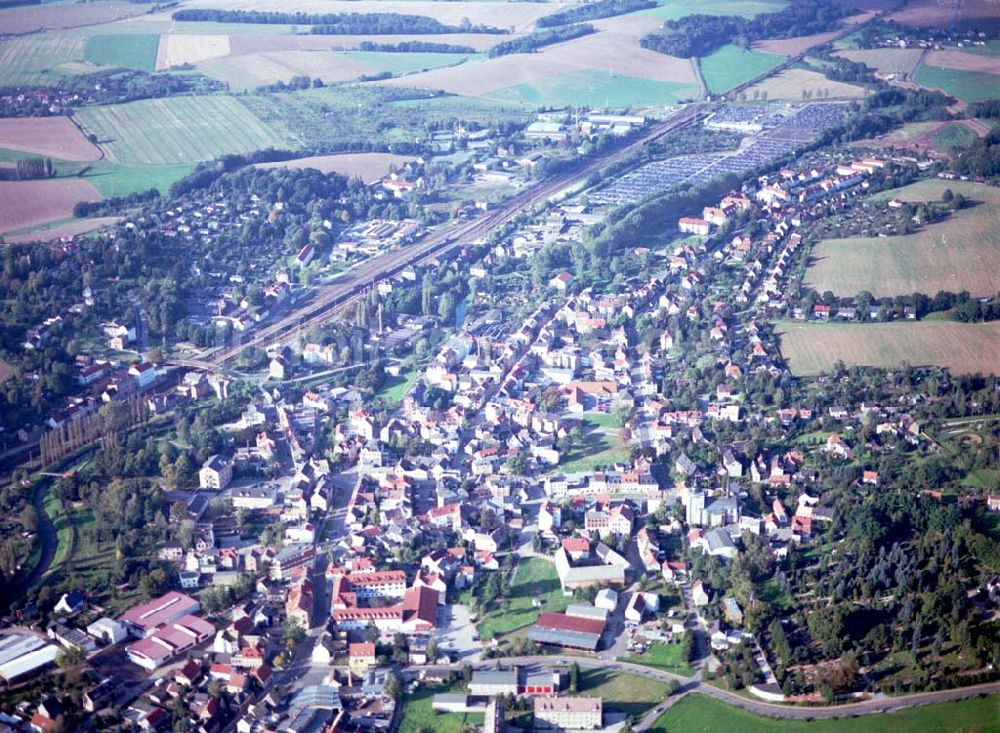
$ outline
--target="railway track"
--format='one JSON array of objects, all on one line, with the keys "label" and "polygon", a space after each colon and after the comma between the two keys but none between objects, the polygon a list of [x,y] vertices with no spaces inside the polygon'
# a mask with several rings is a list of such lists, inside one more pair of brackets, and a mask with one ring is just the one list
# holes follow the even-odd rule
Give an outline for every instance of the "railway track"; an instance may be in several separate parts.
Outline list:
[{"label": "railway track", "polygon": [[285,337],[293,331],[321,324],[359,298],[378,281],[396,274],[408,266],[420,264],[445,255],[500,228],[526,209],[544,201],[569,187],[580,183],[602,168],[624,158],[633,152],[667,134],[707,116],[710,103],[695,103],[654,126],[638,139],[573,171],[540,183],[512,197],[500,208],[483,214],[472,220],[451,225],[428,236],[406,249],[377,256],[358,265],[339,283],[319,288],[310,300],[276,321],[253,332],[247,339],[236,345],[220,348],[197,360],[186,360],[188,365],[206,368],[220,368],[235,358],[248,346],[268,345]]}]

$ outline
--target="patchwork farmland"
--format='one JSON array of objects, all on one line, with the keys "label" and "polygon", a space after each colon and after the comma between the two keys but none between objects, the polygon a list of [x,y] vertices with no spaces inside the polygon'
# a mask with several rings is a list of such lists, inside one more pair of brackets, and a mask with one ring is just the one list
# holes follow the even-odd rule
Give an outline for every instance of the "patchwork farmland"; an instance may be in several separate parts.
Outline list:
[{"label": "patchwork farmland", "polygon": [[945,367],[957,374],[980,373],[1000,374],[1000,321],[972,324],[943,321],[922,321],[867,324],[820,324],[784,323],[778,324],[782,355],[794,375],[809,376],[831,371],[838,361],[848,366],[860,365],[894,369],[905,363],[915,366],[931,365]]},{"label": "patchwork farmland", "polygon": [[929,225],[910,235],[875,238],[851,238],[828,240],[818,243],[813,253],[814,262],[806,272],[805,284],[820,292],[831,291],[840,296],[851,296],[866,290],[878,297],[910,294],[917,291],[932,294],[940,290],[955,292],[967,290],[974,295],[993,295],[1000,291],[1000,190],[994,187],[965,182],[933,179],[881,194],[885,199],[897,197],[908,202],[939,200],[945,189],[962,194],[969,202],[969,208],[960,210],[946,220]]},{"label": "patchwork farmland", "polygon": [[212,159],[226,153],[241,153],[269,147],[287,146],[291,144],[231,96],[213,95],[198,97],[179,97],[139,101],[125,104],[85,108],[77,113],[76,118],[84,130],[97,136],[99,145],[109,159],[117,162],[147,164],[180,164]]}]

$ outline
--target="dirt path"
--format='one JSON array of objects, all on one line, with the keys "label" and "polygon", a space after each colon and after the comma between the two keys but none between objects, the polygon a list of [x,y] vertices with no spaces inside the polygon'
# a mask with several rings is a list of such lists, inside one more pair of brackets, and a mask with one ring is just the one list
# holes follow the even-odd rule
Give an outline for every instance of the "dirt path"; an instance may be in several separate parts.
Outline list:
[{"label": "dirt path", "polygon": [[693,71],[700,88],[700,95],[699,99],[704,100],[708,97],[708,89],[701,71],[699,61],[697,57],[691,57],[689,60]]}]

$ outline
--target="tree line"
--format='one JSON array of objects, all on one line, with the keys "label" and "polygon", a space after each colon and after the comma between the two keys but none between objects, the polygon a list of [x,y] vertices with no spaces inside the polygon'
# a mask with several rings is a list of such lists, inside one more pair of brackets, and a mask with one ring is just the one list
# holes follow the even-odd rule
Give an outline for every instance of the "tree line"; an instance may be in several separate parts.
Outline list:
[{"label": "tree line", "polygon": [[531,53],[545,46],[570,40],[590,34],[595,31],[593,26],[585,23],[538,31],[523,37],[502,42],[493,47],[489,51],[487,55],[491,58],[518,53]]},{"label": "tree line", "polygon": [[362,41],[359,45],[359,50],[395,53],[414,53],[418,52],[437,53],[468,54],[475,53],[475,49],[469,46],[453,44],[419,41],[407,41],[394,44],[388,43],[377,43],[370,41]]},{"label": "tree line", "polygon": [[27,158],[17,160],[14,168],[0,168],[0,180],[28,180],[52,177],[55,173],[55,169],[51,158]]},{"label": "tree line", "polygon": [[180,21],[263,24],[306,25],[312,26],[310,33],[322,35],[355,35],[476,33],[505,34],[506,30],[481,24],[473,25],[466,18],[459,26],[447,25],[431,17],[396,13],[337,13],[315,14],[300,12],[225,10],[206,8],[181,9],[172,14],[172,19]]},{"label": "tree line", "polygon": [[641,38],[641,47],[678,57],[700,57],[708,55],[731,42],[749,49],[751,41],[769,38],[783,38],[820,33],[833,30],[844,16],[853,11],[849,7],[826,3],[816,0],[806,0],[791,5],[777,12],[761,14],[753,18],[697,14],[666,22],[661,30]]},{"label": "tree line", "polygon": [[657,6],[656,0],[599,0],[589,3],[566,9],[540,18],[535,24],[541,28],[550,27],[620,15]]}]

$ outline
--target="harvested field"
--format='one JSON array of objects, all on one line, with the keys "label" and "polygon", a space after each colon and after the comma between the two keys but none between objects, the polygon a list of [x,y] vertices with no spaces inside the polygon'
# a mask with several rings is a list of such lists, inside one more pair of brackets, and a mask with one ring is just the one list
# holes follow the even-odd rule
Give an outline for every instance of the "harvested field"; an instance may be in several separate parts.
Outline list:
[{"label": "harvested field", "polygon": [[899,198],[911,202],[939,200],[946,189],[962,194],[971,204],[945,220],[929,225],[911,235],[880,238],[853,238],[825,240],[816,245],[813,255],[815,262],[806,271],[805,284],[821,292],[829,290],[841,296],[851,296],[866,290],[878,297],[902,295],[921,292],[931,295],[940,290],[955,292],[967,290],[975,296],[993,295],[1000,291],[1000,188],[967,182],[932,179],[878,194],[883,199]]},{"label": "harvested field", "polygon": [[957,70],[992,74],[996,75],[1000,74],[1000,57],[981,53],[969,53],[954,49],[933,51],[927,56],[926,63],[931,66]]},{"label": "harvested field", "polygon": [[101,151],[87,139],[69,117],[63,116],[54,117],[12,118],[0,119],[0,147],[38,155],[72,161],[98,161],[101,156]]},{"label": "harvested field", "polygon": [[16,231],[72,217],[75,204],[81,201],[100,201],[102,196],[88,183],[78,179],[52,179],[48,180],[8,182],[0,181],[0,232]]},{"label": "harvested field", "polygon": [[755,93],[766,94],[768,100],[802,101],[807,93],[813,99],[850,99],[864,97],[868,92],[862,87],[831,80],[817,72],[792,67],[755,85],[747,91],[748,97]]},{"label": "harvested field", "polygon": [[[283,12],[334,13],[385,12],[431,17],[446,24],[458,26],[467,18],[474,26],[480,24],[519,31],[529,31],[539,17],[554,12],[559,6],[545,2],[499,2],[494,0],[462,2],[437,2],[433,0],[380,0],[376,3],[360,3],[349,0],[287,0],[280,5]],[[271,11],[275,9],[274,3],[269,0],[193,0],[184,7]]]},{"label": "harvested field", "polygon": [[155,65],[156,70],[162,70],[185,64],[197,64],[206,60],[228,56],[231,52],[230,39],[229,35],[194,35],[175,33],[161,35],[158,48]]},{"label": "harvested field", "polygon": [[862,63],[882,73],[910,74],[923,53],[922,49],[878,48],[876,49],[862,49],[842,51],[836,54],[852,61]]},{"label": "harvested field", "polygon": [[954,2],[947,0],[912,0],[901,10],[886,16],[891,20],[913,27],[951,28],[953,24],[958,29],[996,25],[998,19],[995,0],[964,0],[960,3],[957,18],[953,18],[954,14]]},{"label": "harvested field", "polygon": [[814,324],[782,323],[776,328],[781,342],[781,353],[795,375],[814,375],[830,371],[838,360],[849,366],[860,365],[894,369],[905,363],[915,366],[943,366],[958,374],[983,372],[1000,375],[1000,321],[971,324],[943,321],[923,321],[868,324]]},{"label": "harvested field", "polygon": [[810,48],[828,41],[837,35],[838,31],[829,32],[783,39],[775,39],[758,41],[753,44],[753,50],[768,54],[784,56],[795,56]]},{"label": "harvested field", "polygon": [[84,37],[62,33],[47,33],[20,37],[0,42],[0,86],[40,85],[51,84],[64,75],[64,66],[78,62],[82,59],[84,50]]},{"label": "harvested field", "polygon": [[914,80],[920,85],[930,89],[939,89],[965,103],[980,101],[995,98],[1000,81],[1000,75],[952,69],[947,69],[923,63],[916,74]]},{"label": "harvested field", "polygon": [[255,167],[263,169],[285,168],[294,169],[313,168],[325,173],[335,172],[353,178],[360,178],[366,183],[374,182],[389,172],[390,166],[400,166],[412,159],[406,156],[386,153],[359,153],[357,154],[339,154],[323,156],[314,156],[286,161],[259,164]]},{"label": "harvested field", "polygon": [[76,120],[86,132],[96,134],[101,148],[109,159],[116,162],[147,164],[180,164],[212,159],[226,153],[237,153],[289,145],[271,128],[262,122],[234,98],[222,95],[197,97],[174,97],[80,109],[77,113]]},{"label": "harvested field", "polygon": [[30,233],[4,237],[7,243],[26,243],[39,241],[50,242],[65,237],[72,237],[113,226],[123,219],[120,217],[97,217],[77,220]]},{"label": "harvested field", "polygon": [[280,81],[288,83],[293,77],[303,75],[321,79],[326,83],[332,83],[353,80],[364,74],[371,74],[377,71],[370,64],[328,51],[308,51],[300,50],[235,56],[207,61],[199,65],[200,70],[208,76],[228,84],[231,90],[246,90]]},{"label": "harvested field", "polygon": [[[327,36],[319,35],[290,35],[284,34],[254,35],[244,34],[229,36],[230,51],[232,55],[237,55],[295,50],[355,50],[362,41],[370,41],[382,44],[394,44],[415,40],[413,35],[382,35],[376,36],[354,35]],[[501,40],[506,40],[516,36],[504,36],[502,39],[495,35],[487,34],[429,34],[420,36],[418,40],[427,42],[452,44],[472,47],[477,51],[486,51]]]},{"label": "harvested field", "polygon": [[[579,72],[603,71],[610,76],[621,76],[693,87],[697,97],[698,81],[688,60],[668,56],[639,47],[636,38],[643,27],[648,27],[649,19],[642,19],[637,22],[605,25],[606,30],[567,42],[547,47],[537,53],[511,55],[467,63],[457,67],[444,68],[385,82],[391,85],[443,91],[470,96],[481,96],[520,86],[546,85],[552,77]],[[575,91],[587,93],[587,89],[566,89],[570,98]]]},{"label": "harvested field", "polygon": [[29,8],[18,8],[0,12],[0,26],[5,34],[13,35],[30,33],[47,29],[64,29],[99,24],[143,14],[147,11],[148,7],[140,4],[127,2],[96,2],[42,5]]}]

